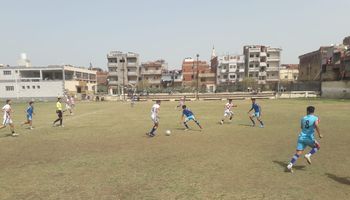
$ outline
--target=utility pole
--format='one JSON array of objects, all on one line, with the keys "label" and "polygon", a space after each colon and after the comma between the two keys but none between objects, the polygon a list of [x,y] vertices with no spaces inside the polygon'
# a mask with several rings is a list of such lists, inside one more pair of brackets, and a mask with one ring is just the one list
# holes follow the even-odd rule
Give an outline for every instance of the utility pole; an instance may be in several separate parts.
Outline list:
[{"label": "utility pole", "polygon": [[120,61],[122,64],[123,78],[122,90],[123,94],[123,101],[125,101],[125,59],[123,56]]},{"label": "utility pole", "polygon": [[199,54],[196,55],[197,59],[197,76],[196,79],[197,77],[196,90],[196,99],[199,100]]}]

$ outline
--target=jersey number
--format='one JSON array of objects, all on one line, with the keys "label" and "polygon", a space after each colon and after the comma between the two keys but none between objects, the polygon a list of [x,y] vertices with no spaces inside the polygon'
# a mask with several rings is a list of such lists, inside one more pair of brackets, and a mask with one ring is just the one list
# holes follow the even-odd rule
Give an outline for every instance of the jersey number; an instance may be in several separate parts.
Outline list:
[{"label": "jersey number", "polygon": [[305,128],[308,129],[310,127],[309,122],[309,120],[306,120],[305,123]]}]

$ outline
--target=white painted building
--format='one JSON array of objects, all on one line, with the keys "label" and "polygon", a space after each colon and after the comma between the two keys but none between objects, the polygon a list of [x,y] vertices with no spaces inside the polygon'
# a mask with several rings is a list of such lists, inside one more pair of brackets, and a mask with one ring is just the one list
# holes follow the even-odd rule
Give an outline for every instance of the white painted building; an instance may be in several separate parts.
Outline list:
[{"label": "white painted building", "polygon": [[75,67],[67,65],[63,66],[33,67],[0,67],[0,99],[5,99],[9,98],[14,99],[54,99],[67,93],[71,95],[75,95],[79,98],[84,98],[88,95],[92,95],[95,91],[97,87],[96,76],[96,71],[89,70],[85,68]]},{"label": "white painted building", "polygon": [[221,85],[226,84],[231,84],[236,82],[240,82],[243,80],[244,76],[245,69],[244,60],[244,56],[242,55],[225,55],[223,56],[219,56],[218,58],[217,79],[217,83]]}]

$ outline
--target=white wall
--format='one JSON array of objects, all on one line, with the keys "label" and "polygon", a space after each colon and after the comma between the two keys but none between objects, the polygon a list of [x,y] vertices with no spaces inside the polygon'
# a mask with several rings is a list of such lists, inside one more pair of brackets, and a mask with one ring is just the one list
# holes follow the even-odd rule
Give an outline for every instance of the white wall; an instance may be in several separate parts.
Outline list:
[{"label": "white wall", "polygon": [[345,98],[350,99],[350,81],[329,81],[325,82],[322,82],[322,84],[321,88],[322,92],[321,96],[327,98]]}]

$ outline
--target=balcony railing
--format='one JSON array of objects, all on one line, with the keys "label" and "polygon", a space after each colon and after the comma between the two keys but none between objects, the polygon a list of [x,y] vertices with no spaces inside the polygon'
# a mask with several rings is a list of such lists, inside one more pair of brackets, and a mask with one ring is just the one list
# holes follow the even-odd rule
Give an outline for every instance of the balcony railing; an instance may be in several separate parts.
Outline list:
[{"label": "balcony railing", "polygon": [[266,80],[258,80],[258,84],[266,84]]},{"label": "balcony railing", "polygon": [[215,74],[213,73],[200,73],[199,76],[201,78],[208,78],[215,77]]},{"label": "balcony railing", "polygon": [[158,74],[158,75],[162,74],[162,71],[160,70],[143,70],[142,69],[141,74],[151,75],[152,74]]},{"label": "balcony railing", "polygon": [[260,57],[266,57],[267,56],[266,52],[260,52]]},{"label": "balcony railing", "polygon": [[137,72],[133,71],[128,71],[127,74],[129,76],[137,76]]},{"label": "balcony railing", "polygon": [[266,67],[266,71],[279,71],[279,68],[277,67]]},{"label": "balcony railing", "polygon": [[118,67],[118,64],[116,63],[108,63],[108,65],[107,63],[108,67]]},{"label": "balcony railing", "polygon": [[112,72],[108,72],[108,76],[118,76],[118,72],[114,71]]},{"label": "balcony railing", "polygon": [[260,67],[267,67],[267,63],[265,62],[260,62]]},{"label": "balcony railing", "polygon": [[259,74],[257,75],[262,76],[267,76],[267,73],[265,72],[259,72]]},{"label": "balcony railing", "polygon": [[267,61],[273,62],[276,61],[280,61],[280,58],[276,57],[269,57],[268,56]]},{"label": "balcony railing", "polygon": [[249,48],[249,52],[260,52],[260,48]]}]

